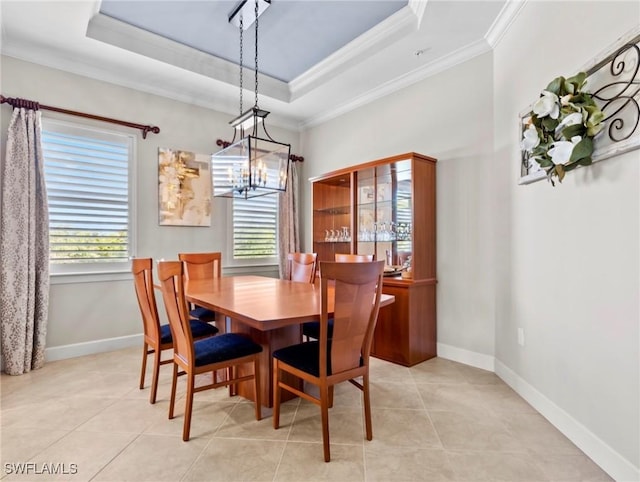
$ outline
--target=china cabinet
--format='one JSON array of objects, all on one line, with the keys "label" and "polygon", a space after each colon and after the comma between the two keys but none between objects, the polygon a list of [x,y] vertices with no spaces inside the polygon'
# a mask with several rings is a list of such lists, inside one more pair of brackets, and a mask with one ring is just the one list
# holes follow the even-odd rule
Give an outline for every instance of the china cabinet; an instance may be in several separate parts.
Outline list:
[{"label": "china cabinet", "polygon": [[436,260],[435,187],[436,159],[415,153],[408,153],[343,169],[312,178],[313,214],[313,251],[318,253],[318,261],[333,261],[336,253],[373,254],[376,260],[385,260],[385,276],[383,292],[395,296],[395,303],[381,309],[371,351],[374,356],[408,366],[436,356]]}]

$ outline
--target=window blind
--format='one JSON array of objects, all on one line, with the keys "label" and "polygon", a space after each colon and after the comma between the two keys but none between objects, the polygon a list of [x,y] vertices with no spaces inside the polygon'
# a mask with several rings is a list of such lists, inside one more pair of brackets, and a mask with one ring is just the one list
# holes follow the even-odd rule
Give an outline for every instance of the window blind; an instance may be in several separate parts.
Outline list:
[{"label": "window blind", "polygon": [[42,132],[42,142],[50,221],[50,264],[116,263],[127,262],[130,255],[129,222],[129,159],[130,149],[128,137],[115,135],[90,137],[66,131],[74,129],[47,129],[46,123]]},{"label": "window blind", "polygon": [[[233,229],[232,244],[233,259],[237,261],[244,260],[253,260],[261,258],[275,258],[278,252],[277,233],[278,194],[270,194],[248,199],[237,197],[232,198],[232,225]],[[228,171],[233,165],[233,161],[225,162],[218,160],[212,165],[212,174],[214,181],[214,185],[225,185],[228,181]]]}]

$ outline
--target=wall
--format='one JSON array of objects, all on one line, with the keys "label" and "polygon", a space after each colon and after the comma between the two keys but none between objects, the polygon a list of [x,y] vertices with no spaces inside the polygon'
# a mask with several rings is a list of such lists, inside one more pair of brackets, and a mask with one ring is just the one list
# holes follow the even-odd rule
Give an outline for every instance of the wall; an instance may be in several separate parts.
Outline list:
[{"label": "wall", "polygon": [[494,349],[494,289],[492,277],[493,253],[492,213],[489,209],[491,194],[489,180],[492,175],[493,149],[492,54],[488,53],[316,127],[303,132],[304,168],[302,176],[307,184],[301,212],[305,222],[303,245],[307,250],[311,249],[311,211],[308,178],[336,169],[411,151],[422,153],[437,158],[437,291],[438,341],[440,349],[453,348],[481,355],[481,360],[492,360]]},{"label": "wall", "polygon": [[[216,138],[231,139],[233,133],[228,125],[230,115],[152,95],[3,56],[1,77],[2,95],[36,100],[44,104],[140,123],[158,125],[161,129],[160,135],[150,134],[144,141],[138,131],[122,127],[43,111],[42,115],[129,133],[137,133],[136,186],[138,256],[150,256],[154,258],[176,259],[179,251],[225,251],[227,243],[226,208],[229,201],[225,199],[214,199],[212,227],[167,227],[158,225],[157,162],[157,148],[167,147],[205,153],[215,152],[219,149],[215,144]],[[112,348],[137,341],[128,337],[141,334],[142,327],[131,279],[118,281],[51,284],[50,311],[47,337],[48,359]],[[298,135],[270,125],[270,133],[279,140],[292,143],[292,152],[300,152],[296,147]],[[6,143],[6,133],[11,113],[10,107],[4,105],[0,110],[1,119],[2,145]],[[267,274],[277,276],[277,268],[267,270]]]},{"label": "wall", "polygon": [[[497,372],[519,390],[613,476],[619,480],[640,479],[640,417],[639,296],[640,154],[638,150],[569,173],[563,184],[553,187],[545,181],[525,186],[516,185],[519,176],[518,113],[532,103],[550,80],[559,75],[571,76],[615,40],[639,24],[640,6],[639,2],[528,2],[494,51],[495,174],[492,180],[492,210],[496,224],[494,256],[496,263],[496,345]],[[517,345],[517,328],[524,329],[525,346]]]}]

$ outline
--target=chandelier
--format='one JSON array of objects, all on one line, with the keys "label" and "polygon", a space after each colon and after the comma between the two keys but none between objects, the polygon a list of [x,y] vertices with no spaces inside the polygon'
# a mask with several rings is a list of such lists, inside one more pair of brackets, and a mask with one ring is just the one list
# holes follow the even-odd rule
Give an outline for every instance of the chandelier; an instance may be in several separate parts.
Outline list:
[{"label": "chandelier", "polygon": [[[258,107],[258,17],[271,1],[255,0],[253,12],[246,8],[251,0],[243,0],[229,13],[229,22],[239,25],[240,39],[240,115],[229,123],[234,129],[234,137],[230,144],[212,156],[212,168],[214,183],[214,197],[240,197],[245,199],[285,191],[287,184],[287,176],[290,154],[290,145],[275,141],[266,131],[265,120],[269,112]],[[255,22],[255,81],[254,86],[255,102],[253,107],[243,113],[243,32],[245,28],[245,15]],[[262,135],[257,134],[261,125]],[[236,135],[241,139],[236,142]]]}]

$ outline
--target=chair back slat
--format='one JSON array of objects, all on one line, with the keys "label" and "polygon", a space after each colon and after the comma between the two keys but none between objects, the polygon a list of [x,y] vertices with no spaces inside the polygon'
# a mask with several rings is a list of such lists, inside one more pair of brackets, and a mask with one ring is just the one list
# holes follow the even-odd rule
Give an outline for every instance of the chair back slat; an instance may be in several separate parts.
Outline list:
[{"label": "chair back slat", "polygon": [[186,279],[198,280],[218,278],[221,277],[221,252],[211,252],[209,253],[179,253],[178,257],[180,261],[184,262],[184,271]]},{"label": "chair back slat", "polygon": [[152,269],[153,263],[151,258],[134,258],[132,261],[132,271],[136,295],[143,322],[144,333],[146,337],[152,338],[154,340],[159,340],[160,325],[154,291]]},{"label": "chair back slat", "polygon": [[[363,263],[321,262],[322,281],[321,283],[322,305],[320,335],[320,371],[326,370],[326,357],[330,356],[332,374],[355,368],[368,360],[379,308],[382,286],[384,261]],[[334,297],[333,335],[331,341],[331,352],[327,356],[328,330],[328,287],[331,280],[335,283]],[[323,364],[323,353],[325,359]]]},{"label": "chair back slat", "polygon": [[289,279],[292,281],[314,283],[315,279],[317,258],[317,253],[289,253],[287,257],[288,261],[288,265]]},{"label": "chair back slat", "polygon": [[158,263],[158,276],[160,281],[163,299],[168,318],[173,339],[174,355],[180,357],[183,361],[191,366],[194,362],[193,341],[189,320],[187,307],[185,298],[183,277],[184,275],[183,263],[179,261],[166,261]]}]

